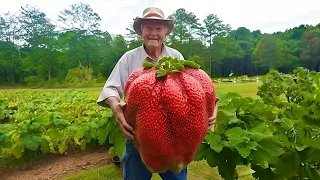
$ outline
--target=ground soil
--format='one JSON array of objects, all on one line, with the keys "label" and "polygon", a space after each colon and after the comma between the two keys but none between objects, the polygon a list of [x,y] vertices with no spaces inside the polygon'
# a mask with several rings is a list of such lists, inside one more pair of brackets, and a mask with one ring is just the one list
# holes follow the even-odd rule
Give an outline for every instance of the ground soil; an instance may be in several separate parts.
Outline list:
[{"label": "ground soil", "polygon": [[7,170],[0,172],[0,180],[55,180],[63,178],[80,172],[84,170],[91,169],[103,166],[112,163],[112,157],[107,154],[108,151],[107,148],[101,148],[99,149],[92,149],[85,152],[80,152],[65,156],[57,155],[51,155],[40,161],[31,165],[27,168],[23,169]]}]

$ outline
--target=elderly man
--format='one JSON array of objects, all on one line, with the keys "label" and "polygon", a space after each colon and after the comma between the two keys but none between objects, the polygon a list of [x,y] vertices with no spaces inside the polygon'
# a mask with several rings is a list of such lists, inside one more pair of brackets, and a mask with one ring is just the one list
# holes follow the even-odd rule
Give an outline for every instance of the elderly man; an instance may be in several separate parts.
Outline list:
[{"label": "elderly man", "polygon": [[[174,58],[185,59],[180,52],[172,48],[168,47],[164,44],[166,37],[172,30],[174,25],[172,20],[165,19],[162,9],[152,7],[144,10],[143,12],[143,16],[135,19],[133,26],[136,33],[140,35],[143,40],[143,45],[127,52],[122,56],[115,66],[106,83],[102,91],[98,100],[98,104],[105,107],[111,108],[122,132],[127,137],[126,146],[126,151],[123,157],[123,173],[124,179],[133,180],[139,179],[140,180],[151,179],[152,175],[147,169],[141,160],[138,152],[131,141],[134,137],[133,129],[126,121],[123,114],[123,109],[126,104],[120,100],[123,94],[123,90],[128,77],[133,71],[142,67],[142,63],[146,60],[155,63],[164,56],[170,56]],[[161,179],[180,180],[187,180],[187,167],[178,174],[168,171],[159,175],[163,178]],[[214,124],[216,116],[216,108],[215,113],[209,120],[209,128]]]}]

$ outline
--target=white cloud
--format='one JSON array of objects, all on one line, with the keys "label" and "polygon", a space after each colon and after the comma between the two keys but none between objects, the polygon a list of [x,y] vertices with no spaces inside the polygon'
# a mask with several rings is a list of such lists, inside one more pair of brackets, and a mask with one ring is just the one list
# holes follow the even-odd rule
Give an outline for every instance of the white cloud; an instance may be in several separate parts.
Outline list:
[{"label": "white cloud", "polygon": [[36,6],[46,13],[51,20],[55,21],[58,13],[67,8],[72,4],[81,2],[89,4],[93,10],[99,14],[102,19],[102,29],[114,34],[126,34],[125,28],[129,27],[129,23],[132,22],[133,18],[141,15],[143,10],[147,7],[152,6],[160,7],[164,12],[167,17],[179,8],[185,8],[187,11],[192,12],[202,21],[208,14],[216,14],[225,23],[230,24],[233,29],[243,26],[251,30],[255,30],[259,29],[263,32],[270,33],[278,31],[283,31],[288,28],[292,28],[301,24],[310,24],[314,25],[320,23],[320,0],[306,0],[302,1],[296,0],[267,0],[269,1],[245,0],[241,1],[237,0],[165,0],[79,0],[58,0],[54,1],[50,0],[10,0],[0,6],[0,12],[16,12],[22,6],[28,4]]},{"label": "white cloud", "polygon": [[168,13],[170,14],[178,8],[185,8],[187,11],[192,12],[202,21],[208,14],[216,14],[225,23],[230,24],[233,29],[243,26],[248,28],[251,30],[255,30],[259,29],[263,32],[271,33],[278,31],[283,31],[288,28],[292,28],[301,24],[314,24],[320,23],[320,1],[316,0],[274,0],[263,1],[251,0],[245,0],[241,1],[237,0],[226,0],[222,1],[214,0],[184,0],[183,3],[181,1],[161,0],[156,5],[164,9]]}]

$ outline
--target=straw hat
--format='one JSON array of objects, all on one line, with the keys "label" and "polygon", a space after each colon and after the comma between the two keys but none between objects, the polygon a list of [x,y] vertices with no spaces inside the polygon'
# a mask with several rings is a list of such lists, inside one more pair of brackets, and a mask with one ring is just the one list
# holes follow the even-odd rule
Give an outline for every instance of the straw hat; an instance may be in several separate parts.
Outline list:
[{"label": "straw hat", "polygon": [[136,33],[140,35],[141,35],[141,23],[146,20],[156,20],[163,21],[166,25],[168,29],[168,31],[166,35],[170,34],[170,33],[172,30],[174,25],[173,20],[165,18],[164,15],[163,11],[161,9],[154,7],[149,7],[143,11],[143,13],[142,17],[136,17],[134,20],[133,27]]}]

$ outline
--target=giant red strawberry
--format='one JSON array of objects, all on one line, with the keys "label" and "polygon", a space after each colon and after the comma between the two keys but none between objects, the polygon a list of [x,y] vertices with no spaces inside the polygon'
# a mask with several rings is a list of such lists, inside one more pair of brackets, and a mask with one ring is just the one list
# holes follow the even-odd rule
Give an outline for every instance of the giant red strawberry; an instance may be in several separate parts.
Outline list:
[{"label": "giant red strawberry", "polygon": [[194,159],[197,149],[203,140],[206,134],[208,126],[208,118],[213,115],[213,111],[216,99],[214,86],[210,78],[198,65],[191,61],[181,60],[165,57],[156,64],[148,63],[144,63],[144,68],[139,69],[130,74],[126,84],[124,92],[127,105],[124,114],[127,121],[134,128],[135,136],[134,143],[141,156],[142,160],[151,172],[164,172],[169,169],[176,173],[178,173]]}]

